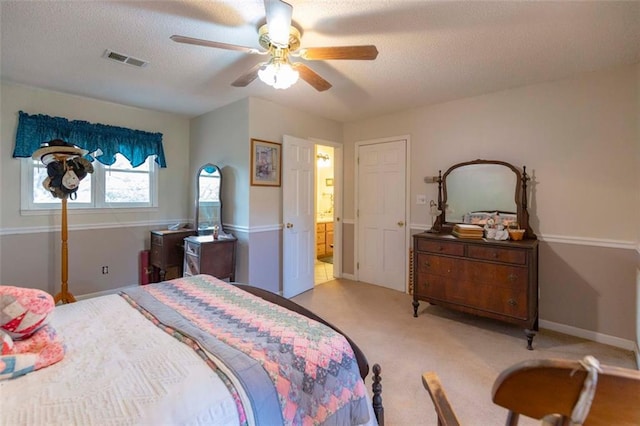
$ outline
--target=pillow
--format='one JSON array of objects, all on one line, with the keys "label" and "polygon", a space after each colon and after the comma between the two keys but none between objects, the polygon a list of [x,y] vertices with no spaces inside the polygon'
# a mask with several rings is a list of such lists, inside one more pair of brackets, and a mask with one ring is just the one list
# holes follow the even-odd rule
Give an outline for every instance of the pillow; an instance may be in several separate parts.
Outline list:
[{"label": "pillow", "polygon": [[37,330],[29,339],[15,342],[12,352],[8,354],[0,355],[0,380],[11,379],[51,365],[57,363],[64,357],[66,349],[61,339],[53,328],[49,325],[45,325]]},{"label": "pillow", "polygon": [[18,340],[27,338],[44,325],[48,314],[53,310],[55,305],[53,297],[42,290],[9,286],[0,286],[0,329],[7,333],[11,337]]},{"label": "pillow", "polygon": [[14,344],[13,339],[7,333],[2,330],[0,330],[0,347],[1,345],[0,355],[4,355],[11,354],[13,350]]}]

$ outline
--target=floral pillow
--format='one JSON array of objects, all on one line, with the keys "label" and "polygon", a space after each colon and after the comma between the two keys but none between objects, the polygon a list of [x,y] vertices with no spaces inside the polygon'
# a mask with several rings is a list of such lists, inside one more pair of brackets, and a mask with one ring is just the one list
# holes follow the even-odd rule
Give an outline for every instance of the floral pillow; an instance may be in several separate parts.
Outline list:
[{"label": "floral pillow", "polygon": [[65,347],[62,340],[56,332],[54,328],[47,324],[39,328],[30,338],[13,342],[13,346],[8,353],[3,353],[0,357],[0,380],[10,379],[24,375],[59,362],[65,355]]},{"label": "floral pillow", "polygon": [[28,338],[46,323],[47,315],[53,310],[55,305],[53,297],[42,290],[9,286],[0,286],[0,330],[4,331],[12,338],[18,340]]}]

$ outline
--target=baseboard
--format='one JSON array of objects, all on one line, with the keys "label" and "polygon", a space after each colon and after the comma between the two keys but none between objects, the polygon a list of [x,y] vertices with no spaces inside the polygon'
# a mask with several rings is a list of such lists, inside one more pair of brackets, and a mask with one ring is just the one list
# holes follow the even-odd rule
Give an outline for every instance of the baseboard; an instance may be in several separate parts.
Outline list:
[{"label": "baseboard", "polygon": [[550,330],[560,332],[565,334],[590,340],[600,343],[635,352],[637,358],[638,356],[638,347],[636,343],[630,340],[604,334],[567,325],[544,320],[540,320],[539,323],[540,328],[544,328]]},{"label": "baseboard", "polygon": [[341,276],[341,278],[348,279],[354,281],[356,281],[356,278],[354,274],[350,274],[342,273]]},{"label": "baseboard", "polygon": [[123,287],[116,288],[114,289],[106,290],[98,292],[90,293],[78,296],[75,297],[77,301],[81,300],[93,298],[112,294],[116,294],[123,290],[123,289],[131,287],[132,286],[125,286]]}]

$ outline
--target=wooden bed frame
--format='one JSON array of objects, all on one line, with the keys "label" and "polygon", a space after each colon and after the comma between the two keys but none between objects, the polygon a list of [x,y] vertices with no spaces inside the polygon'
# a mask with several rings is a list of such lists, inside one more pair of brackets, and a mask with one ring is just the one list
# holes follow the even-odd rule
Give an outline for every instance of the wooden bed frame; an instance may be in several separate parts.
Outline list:
[{"label": "wooden bed frame", "polygon": [[[278,305],[321,323],[331,328],[344,336],[349,343],[353,350],[358,364],[361,377],[365,380],[369,373],[369,364],[364,354],[358,346],[352,341],[350,337],[337,328],[314,313],[290,300],[269,291],[259,288],[244,284],[232,283],[235,286],[265,300]],[[384,426],[384,411],[381,394],[382,393],[381,378],[381,368],[378,364],[374,364],[372,368],[373,373],[372,382],[372,388],[373,394],[372,403],[374,412],[379,426]]]}]

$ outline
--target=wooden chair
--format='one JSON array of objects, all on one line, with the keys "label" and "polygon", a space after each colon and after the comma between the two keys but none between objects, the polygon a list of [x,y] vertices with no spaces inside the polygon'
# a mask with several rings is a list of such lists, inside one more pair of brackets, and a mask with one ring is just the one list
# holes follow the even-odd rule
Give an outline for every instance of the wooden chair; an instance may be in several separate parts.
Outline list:
[{"label": "wooden chair", "polygon": [[[506,425],[511,426],[517,425],[519,415],[544,420],[545,424],[562,425],[569,425],[572,413],[582,391],[588,373],[579,361],[547,359],[543,360],[530,360],[519,363],[503,371],[494,382],[492,393],[492,401],[508,410]],[[640,425],[640,371],[601,365],[594,396],[584,426]],[[423,384],[431,397],[437,414],[439,426],[456,426],[460,424],[447,398],[437,375],[431,371],[422,375]]]}]

